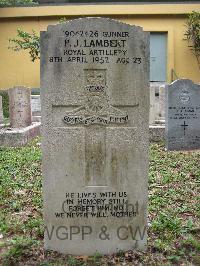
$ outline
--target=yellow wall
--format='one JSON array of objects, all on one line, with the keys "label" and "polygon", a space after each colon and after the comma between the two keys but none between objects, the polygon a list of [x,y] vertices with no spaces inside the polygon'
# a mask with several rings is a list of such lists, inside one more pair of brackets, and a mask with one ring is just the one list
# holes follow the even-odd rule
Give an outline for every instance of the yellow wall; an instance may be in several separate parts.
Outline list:
[{"label": "yellow wall", "polygon": [[181,78],[189,78],[196,82],[200,82],[200,75],[197,63],[195,58],[191,53],[184,38],[185,24],[187,14],[193,10],[200,11],[200,4],[147,4],[143,5],[90,5],[72,6],[74,5],[58,6],[35,7],[29,8],[0,8],[0,67],[1,71],[0,78],[0,89],[6,89],[15,85],[23,85],[31,87],[39,87],[39,60],[31,62],[29,54],[23,51],[19,52],[15,52],[8,49],[9,44],[8,39],[16,36],[16,29],[19,27],[24,30],[30,32],[33,28],[39,35],[39,31],[46,30],[47,25],[57,23],[60,17],[66,16],[70,19],[82,16],[104,16],[114,18],[127,23],[143,26],[145,31],[153,31],[168,32],[168,52],[167,73],[168,81],[171,81],[171,69],[174,69],[177,75]]}]

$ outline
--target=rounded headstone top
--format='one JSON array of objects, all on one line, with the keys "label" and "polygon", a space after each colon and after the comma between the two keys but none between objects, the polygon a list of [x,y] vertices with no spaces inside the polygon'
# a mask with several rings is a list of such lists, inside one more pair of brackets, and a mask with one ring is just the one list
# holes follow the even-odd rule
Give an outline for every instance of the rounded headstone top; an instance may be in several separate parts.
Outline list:
[{"label": "rounded headstone top", "polygon": [[83,24],[81,25],[87,24],[87,27],[89,22],[90,24],[90,22],[94,24],[95,23],[109,23],[117,25],[121,27],[127,27],[129,30],[132,29],[143,32],[143,28],[140,26],[128,24],[120,21],[115,20],[115,19],[100,17],[86,17],[84,18],[79,18],[71,20],[61,23],[53,25],[48,25],[47,28],[47,32],[48,32],[56,30],[64,28],[63,27],[76,25],[77,24]]}]

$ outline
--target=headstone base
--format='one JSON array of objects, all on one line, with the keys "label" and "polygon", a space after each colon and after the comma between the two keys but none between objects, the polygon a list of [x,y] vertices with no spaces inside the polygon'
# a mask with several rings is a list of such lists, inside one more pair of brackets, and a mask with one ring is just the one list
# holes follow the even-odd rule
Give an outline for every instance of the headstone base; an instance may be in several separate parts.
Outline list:
[{"label": "headstone base", "polygon": [[41,122],[41,116],[39,115],[37,116],[32,116],[32,122]]},{"label": "headstone base", "polygon": [[163,125],[157,125],[155,126],[149,126],[149,137],[151,142],[155,142],[164,141],[165,137],[165,126]]},{"label": "headstone base", "polygon": [[30,126],[23,128],[18,129],[12,128],[4,127],[0,129],[0,147],[17,147],[22,146],[26,144],[32,139],[40,135],[40,132],[41,122],[34,122],[36,123],[32,123]]}]

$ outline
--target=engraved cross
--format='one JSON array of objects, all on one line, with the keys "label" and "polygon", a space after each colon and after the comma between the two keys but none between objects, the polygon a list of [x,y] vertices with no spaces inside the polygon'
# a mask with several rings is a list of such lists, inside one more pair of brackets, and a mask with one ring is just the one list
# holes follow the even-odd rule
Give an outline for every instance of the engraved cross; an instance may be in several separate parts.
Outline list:
[{"label": "engraved cross", "polygon": [[184,124],[180,126],[182,126],[184,130],[184,135],[185,137],[185,133],[187,132],[185,132],[188,125],[187,125],[185,121],[184,120]]},{"label": "engraved cross", "polygon": [[84,182],[86,186],[107,186],[106,163],[106,126],[111,125],[120,125],[127,124],[128,120],[128,114],[124,111],[111,105],[109,96],[107,91],[106,80],[106,69],[84,69],[85,81],[85,85],[84,89],[85,99],[84,105],[77,108],[69,112],[68,111],[63,119],[63,121],[68,124],[75,125],[81,124],[85,126],[85,182]]}]

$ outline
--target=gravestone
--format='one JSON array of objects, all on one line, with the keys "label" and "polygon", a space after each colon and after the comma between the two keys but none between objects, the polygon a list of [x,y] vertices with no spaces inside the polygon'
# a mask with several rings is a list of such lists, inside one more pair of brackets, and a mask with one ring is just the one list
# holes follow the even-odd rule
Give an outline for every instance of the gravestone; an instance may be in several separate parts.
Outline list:
[{"label": "gravestone", "polygon": [[30,89],[23,86],[15,86],[17,87],[10,88],[9,91],[9,112],[10,124],[12,128],[22,128],[31,125],[32,119],[31,112],[30,93]]},{"label": "gravestone", "polygon": [[3,124],[4,120],[3,111],[2,96],[0,94],[0,124]]},{"label": "gravestone", "polygon": [[150,84],[150,106],[149,123],[150,125],[154,125],[156,120],[160,119],[159,118],[159,104],[158,97],[156,97],[157,92],[159,87],[157,86],[159,85],[153,83],[153,82],[151,83]]},{"label": "gravestone", "polygon": [[166,148],[169,150],[185,150],[196,149],[200,148],[200,85],[194,84],[191,80],[185,79],[181,79],[172,83],[166,87],[166,100],[167,98],[166,107]]},{"label": "gravestone", "polygon": [[159,113],[160,119],[163,119],[164,121],[165,117],[165,100],[166,102],[165,97],[165,86],[167,85],[161,85],[159,88]]},{"label": "gravestone", "polygon": [[156,106],[154,105],[156,105],[155,98],[155,92],[154,87],[150,86],[150,91],[149,89],[150,95],[150,106],[149,119],[149,123],[150,125],[154,125],[155,124],[156,116],[156,109],[155,111]]},{"label": "gravestone", "polygon": [[31,106],[32,116],[40,116],[41,114],[41,106],[40,95],[31,95]]},{"label": "gravestone", "polygon": [[41,32],[41,87],[42,121],[42,143],[44,187],[45,248],[71,254],[93,254],[97,251],[103,253],[108,253],[123,249],[137,248],[146,250],[147,236],[146,232],[147,218],[147,189],[148,155],[149,85],[149,33],[143,32],[141,27],[132,26],[113,20],[105,18],[84,18],[70,21],[64,24],[48,26],[47,32]]}]

